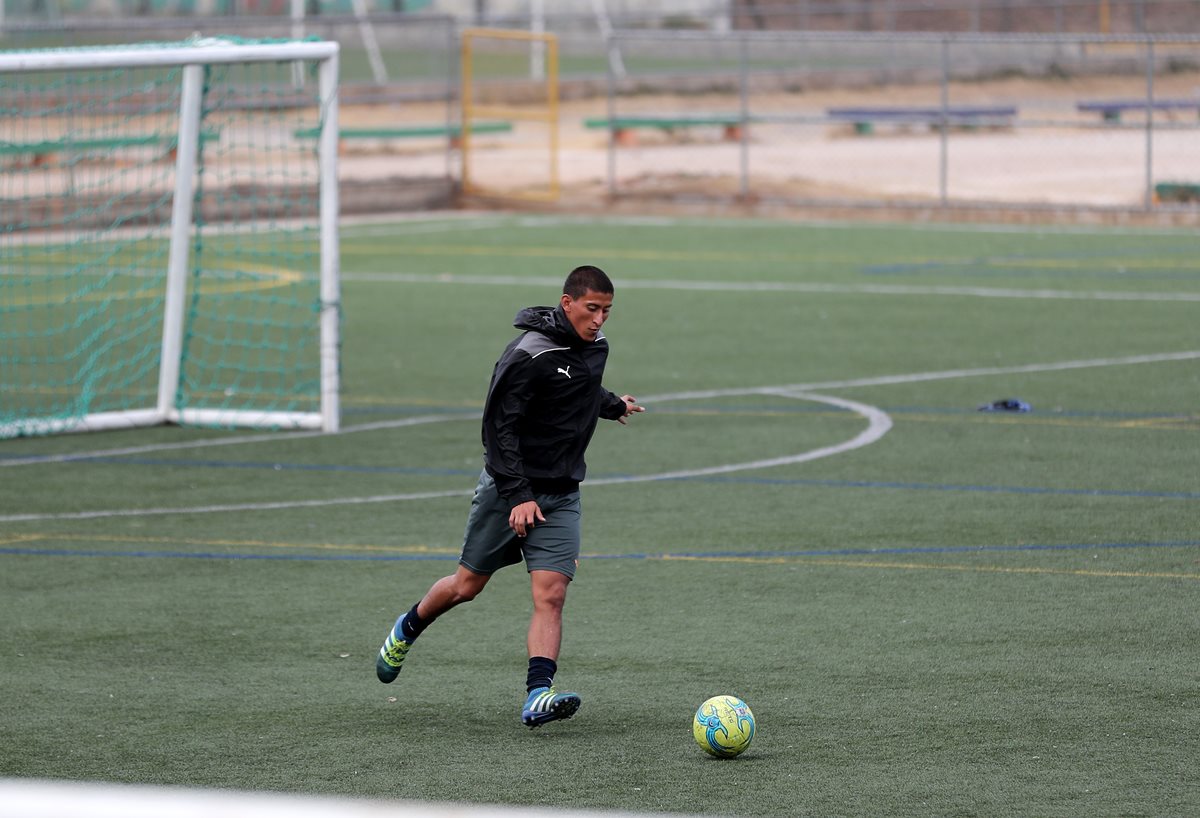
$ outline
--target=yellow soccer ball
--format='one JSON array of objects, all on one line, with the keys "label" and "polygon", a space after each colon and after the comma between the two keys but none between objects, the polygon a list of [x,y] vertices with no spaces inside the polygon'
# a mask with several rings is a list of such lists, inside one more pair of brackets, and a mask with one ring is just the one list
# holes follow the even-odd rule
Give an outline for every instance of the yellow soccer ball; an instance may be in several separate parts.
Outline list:
[{"label": "yellow soccer ball", "polygon": [[696,711],[693,721],[693,735],[698,745],[709,754],[723,758],[731,758],[740,754],[750,745],[755,733],[756,725],[754,716],[748,705],[738,697],[730,695],[720,695],[708,699]]}]

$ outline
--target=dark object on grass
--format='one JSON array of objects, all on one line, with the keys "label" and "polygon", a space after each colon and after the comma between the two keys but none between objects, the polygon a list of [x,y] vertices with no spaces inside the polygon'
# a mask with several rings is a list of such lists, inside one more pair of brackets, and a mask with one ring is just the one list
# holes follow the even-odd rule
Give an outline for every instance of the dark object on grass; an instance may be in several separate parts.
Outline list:
[{"label": "dark object on grass", "polygon": [[983,404],[978,407],[978,411],[997,412],[1030,412],[1032,408],[1030,404],[1019,399],[1003,399]]}]

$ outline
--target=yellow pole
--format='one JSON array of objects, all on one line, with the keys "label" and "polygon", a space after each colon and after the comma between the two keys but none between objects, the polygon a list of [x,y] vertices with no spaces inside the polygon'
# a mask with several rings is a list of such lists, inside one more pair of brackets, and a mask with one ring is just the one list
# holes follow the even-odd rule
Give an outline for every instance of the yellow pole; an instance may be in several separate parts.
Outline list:
[{"label": "yellow pole", "polygon": [[1109,0],[1100,0],[1099,11],[1099,24],[1100,32],[1104,34],[1109,34],[1111,29],[1111,25],[1110,4]]}]

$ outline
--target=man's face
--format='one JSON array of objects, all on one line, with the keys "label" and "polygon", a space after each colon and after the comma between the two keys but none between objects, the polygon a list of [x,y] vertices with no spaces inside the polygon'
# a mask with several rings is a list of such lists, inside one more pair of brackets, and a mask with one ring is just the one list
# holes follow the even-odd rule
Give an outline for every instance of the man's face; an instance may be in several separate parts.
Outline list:
[{"label": "man's face", "polygon": [[569,321],[580,338],[585,341],[591,342],[595,341],[612,308],[613,294],[589,290],[577,299],[563,293],[560,303]]}]

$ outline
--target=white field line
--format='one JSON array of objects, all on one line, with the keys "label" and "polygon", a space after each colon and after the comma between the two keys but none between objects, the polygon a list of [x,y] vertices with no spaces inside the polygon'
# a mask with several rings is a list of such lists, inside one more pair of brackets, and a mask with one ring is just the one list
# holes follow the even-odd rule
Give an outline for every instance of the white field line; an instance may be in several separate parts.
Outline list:
[{"label": "white field line", "polygon": [[[871,223],[870,229],[926,233],[1052,235],[1086,235],[1172,236],[1192,239],[1195,235],[1193,228],[1068,225],[1008,225],[960,223],[930,223],[898,221]],[[765,229],[808,227],[835,230],[858,231],[863,230],[863,223],[851,220],[841,221],[815,219],[798,222],[786,220],[756,220],[653,217],[621,216],[592,218],[579,216],[574,222],[562,221],[563,217],[546,216],[525,218],[520,226],[539,227],[554,226],[556,218],[563,223],[582,224],[599,221],[608,224],[617,224],[680,227],[694,226],[745,229],[760,226]],[[532,220],[543,219],[540,223]]]},{"label": "white field line", "polygon": [[507,229],[513,227],[513,222],[480,216],[465,214],[454,221],[432,218],[414,218],[400,224],[369,217],[348,221],[343,218],[341,234],[343,238],[397,237],[477,230]]},{"label": "white field line", "polygon": [[[741,396],[757,394],[776,395],[834,389],[898,384],[1008,374],[1035,373],[1099,367],[1131,365],[1200,359],[1200,350],[1049,363],[937,371],[842,380],[756,387],[690,391],[644,396],[639,400],[646,405],[665,402]],[[198,449],[222,446],[287,441],[326,434],[318,431],[304,432],[266,433],[109,449],[53,455],[33,456],[0,460],[0,467],[76,462],[91,459],[136,455],[164,451]],[[461,420],[478,420],[479,413],[456,413],[427,415],[348,426],[336,434],[343,435],[400,428],[431,423]]]},{"label": "white field line", "polygon": [[[880,439],[892,426],[891,418],[882,410],[854,401],[785,389],[772,388],[769,393],[800,400],[810,400],[844,408],[869,420],[867,429],[845,442],[788,456],[688,470],[593,480],[588,485],[611,485],[696,477],[805,462],[842,453],[868,445]],[[166,508],[101,510],[67,513],[31,513],[0,516],[0,523],[10,523],[55,520],[72,520],[189,514],[224,513],[386,503],[468,496],[474,490],[449,490],[438,492],[426,492],[315,500],[289,501]]]},{"label": "white field line", "polygon": [[[1079,291],[1063,290],[921,285],[845,284],[810,282],[639,280],[624,280],[620,289],[743,292],[911,296],[930,296],[1048,300],[1162,302],[1200,302],[1200,292]],[[411,274],[376,272],[342,272],[342,281],[444,284],[478,286],[560,286],[560,279],[545,277],[485,276],[442,273]]]},{"label": "white field line", "polygon": [[1019,365],[949,370],[786,385],[774,387],[738,388],[668,393],[644,397],[647,405],[659,402],[704,399],[759,394],[771,394],[912,383],[962,378],[1012,374],[1038,373],[1091,368],[1192,360],[1200,359],[1200,350],[1068,361],[1054,363]]},{"label": "white field line", "polygon": [[852,411],[868,420],[868,427],[853,438],[842,443],[797,454],[753,461],[694,469],[664,472],[656,474],[597,479],[588,481],[588,485],[607,485],[690,478],[787,465],[806,462],[854,450],[875,442],[881,438],[891,429],[893,424],[889,415],[876,407],[849,400],[807,392],[780,389],[756,390],[765,394],[823,403]]},{"label": "white field line", "polygon": [[[762,394],[818,400],[855,411],[868,419],[868,429],[852,440],[835,446],[780,458],[653,475],[588,481],[594,485],[673,479],[801,462],[850,450],[877,440],[890,428],[891,420],[881,410],[841,399],[811,394],[814,390],[919,382],[1001,374],[1031,373],[1200,359],[1200,350],[1180,352],[1011,366],[952,370],[802,384],[670,393],[642,398],[648,404],[719,397]],[[0,516],[0,523],[91,518],[144,516],[183,513],[202,513],[284,509],[401,501],[465,495],[470,492],[451,492],[406,494],[186,508],[105,510],[67,514],[25,514]],[[55,458],[0,461],[0,465],[58,462],[171,449],[204,448],[208,446],[295,439],[296,435],[313,436],[316,432],[245,436],[209,440],[60,456]],[[339,435],[475,417],[470,415],[429,415],[416,418],[380,422],[344,429]]]},{"label": "white field line", "polygon": [[[422,214],[429,220],[448,218],[491,219],[495,226],[543,229],[547,227],[589,225],[593,224],[662,227],[687,227],[777,230],[783,228],[814,228],[854,231],[861,230],[864,224],[851,220],[806,219],[801,221],[784,219],[752,219],[709,217],[682,217],[592,214],[584,215],[534,215],[514,213],[494,213],[482,211],[463,211],[450,214]],[[1094,235],[1171,236],[1195,238],[1192,228],[1068,225],[1009,225],[896,221],[871,223],[869,229],[930,233],[1011,234],[1032,235]],[[371,217],[378,223],[395,217]]]},{"label": "white field line", "polygon": [[[0,460],[0,467],[6,467],[39,464],[73,462],[92,459],[125,456],[175,450],[183,450],[268,442],[272,443],[326,435],[321,431],[289,431],[196,440],[173,443],[155,444],[81,452]],[[343,429],[336,434],[347,434],[465,419],[479,419],[479,414],[440,414],[420,416],[359,425]]]},{"label": "white field line", "polygon": [[17,514],[0,516],[0,523],[59,520],[79,520],[127,517],[158,516],[180,514],[201,514],[312,508],[435,499],[463,496],[471,496],[474,488],[442,491],[327,499],[198,506],[190,507],[166,507],[143,509],[114,509],[67,513]]}]

